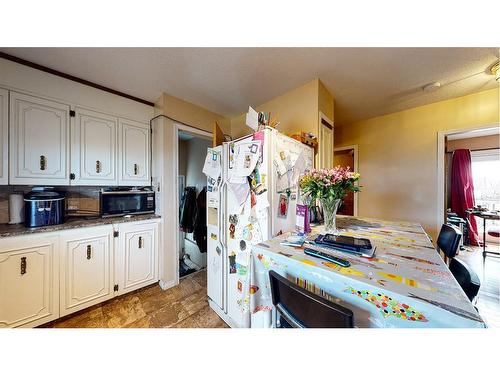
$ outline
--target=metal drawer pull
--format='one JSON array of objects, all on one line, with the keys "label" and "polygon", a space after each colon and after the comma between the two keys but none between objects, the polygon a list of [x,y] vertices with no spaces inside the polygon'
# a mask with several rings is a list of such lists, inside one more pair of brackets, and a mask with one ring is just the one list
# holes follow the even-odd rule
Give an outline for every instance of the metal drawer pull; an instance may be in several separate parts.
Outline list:
[{"label": "metal drawer pull", "polygon": [[137,163],[135,163],[134,166],[134,174],[137,175],[138,175],[139,169],[139,167]]},{"label": "metal drawer pull", "polygon": [[100,173],[101,171],[101,163],[98,159],[96,162],[96,173]]},{"label": "metal drawer pull", "polygon": [[22,257],[21,260],[20,267],[20,271],[21,275],[22,275],[26,274],[27,270],[26,272],[27,264],[26,257]]},{"label": "metal drawer pull", "polygon": [[40,157],[40,170],[45,170],[47,165],[47,160],[46,156],[42,155]]},{"label": "metal drawer pull", "polygon": [[91,252],[92,248],[91,245],[87,245],[87,259],[90,260],[91,258]]},{"label": "metal drawer pull", "polygon": [[143,240],[141,236],[140,237],[139,235],[138,246],[140,250],[143,246]]}]

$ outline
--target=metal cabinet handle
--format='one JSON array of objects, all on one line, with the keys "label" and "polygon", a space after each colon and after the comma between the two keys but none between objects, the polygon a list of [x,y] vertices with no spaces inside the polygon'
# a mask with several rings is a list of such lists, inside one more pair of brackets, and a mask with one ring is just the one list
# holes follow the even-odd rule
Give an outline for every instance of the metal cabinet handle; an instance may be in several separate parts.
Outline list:
[{"label": "metal cabinet handle", "polygon": [[92,249],[91,245],[87,245],[87,259],[90,260],[91,258],[91,253]]},{"label": "metal cabinet handle", "polygon": [[100,173],[101,171],[101,165],[102,165],[101,161],[97,160],[96,163],[96,173]]},{"label": "metal cabinet handle", "polygon": [[139,236],[138,245],[138,247],[140,250],[143,246],[143,241],[141,236]]},{"label": "metal cabinet handle", "polygon": [[47,160],[46,156],[42,155],[40,157],[40,170],[45,170],[47,165]]},{"label": "metal cabinet handle", "polygon": [[138,175],[139,171],[139,167],[137,163],[134,163],[134,174],[137,175]]},{"label": "metal cabinet handle", "polygon": [[26,274],[27,262],[26,257],[22,257],[21,259],[20,268],[20,274],[22,275]]}]

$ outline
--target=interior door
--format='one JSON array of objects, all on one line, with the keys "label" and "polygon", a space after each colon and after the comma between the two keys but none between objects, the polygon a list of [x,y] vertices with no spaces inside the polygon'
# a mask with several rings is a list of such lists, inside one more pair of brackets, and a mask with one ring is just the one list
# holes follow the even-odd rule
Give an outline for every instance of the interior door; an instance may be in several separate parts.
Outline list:
[{"label": "interior door", "polygon": [[113,297],[114,293],[113,286],[113,273],[112,230],[109,225],[101,228],[81,229],[62,237],[62,247],[60,273],[61,271],[61,316],[80,310]]},{"label": "interior door", "polygon": [[18,93],[10,92],[10,184],[33,184],[68,185],[69,181],[68,151],[69,125],[69,106],[61,103]]},{"label": "interior door", "polygon": [[333,123],[329,120],[320,112],[320,119],[319,152],[319,162],[320,168],[333,168],[333,154],[334,142]]},{"label": "interior door", "polygon": [[120,269],[116,272],[121,275],[120,295],[153,283],[158,280],[158,262],[157,223],[132,223],[120,226],[120,239],[119,244],[120,259],[117,263]]},{"label": "interior door", "polygon": [[29,240],[9,239],[0,241],[0,327],[35,326],[57,318],[59,314],[58,265],[57,238],[40,238],[33,235]]},{"label": "interior door", "polygon": [[151,185],[150,176],[150,153],[151,155],[150,138],[151,134],[149,124],[145,124],[129,120],[119,119],[119,160],[120,166],[119,181],[119,185],[143,186],[147,186]]},{"label": "interior door", "polygon": [[8,184],[8,118],[8,91],[0,88],[0,184],[4,185]]},{"label": "interior door", "polygon": [[117,118],[96,112],[80,108],[76,108],[76,115],[74,123],[72,127],[72,171],[75,175],[75,179],[71,183],[77,185],[118,185],[116,156],[117,152],[117,134],[118,122]]}]

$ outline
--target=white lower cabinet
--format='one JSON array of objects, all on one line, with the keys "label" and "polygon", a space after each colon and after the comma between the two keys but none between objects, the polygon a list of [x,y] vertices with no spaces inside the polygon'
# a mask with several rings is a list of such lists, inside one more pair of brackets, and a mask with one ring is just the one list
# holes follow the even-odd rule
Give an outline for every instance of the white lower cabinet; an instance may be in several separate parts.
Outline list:
[{"label": "white lower cabinet", "polygon": [[126,293],[150,284],[158,280],[158,245],[157,230],[158,224],[154,222],[152,223],[130,223],[121,225],[119,231],[119,243],[117,255],[116,269],[116,273],[119,279],[119,290],[120,294]]},{"label": "white lower cabinet", "polygon": [[159,219],[154,219],[113,225],[106,225],[67,230],[43,235],[34,234],[0,239],[0,327],[34,327],[99,303],[114,297],[151,284],[158,281],[159,260],[158,237]]},{"label": "white lower cabinet", "polygon": [[71,231],[61,237],[60,262],[60,315],[62,316],[104,301],[114,296],[113,271],[113,226],[109,226],[87,228]]},{"label": "white lower cabinet", "polygon": [[0,239],[0,327],[36,326],[50,321],[59,317],[59,301],[58,236],[45,236],[31,235],[20,237]]}]

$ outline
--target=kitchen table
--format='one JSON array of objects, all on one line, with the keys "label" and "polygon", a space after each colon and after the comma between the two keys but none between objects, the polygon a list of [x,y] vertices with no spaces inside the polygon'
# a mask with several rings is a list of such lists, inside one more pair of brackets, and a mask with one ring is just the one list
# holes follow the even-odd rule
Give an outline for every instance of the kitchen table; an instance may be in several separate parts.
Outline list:
[{"label": "kitchen table", "polygon": [[[334,254],[350,261],[351,267],[344,267],[304,254],[303,249],[284,246],[280,244],[289,234],[285,234],[254,246],[251,250],[247,281],[242,290],[241,306],[246,318],[246,325],[252,327],[271,327],[273,323],[271,294],[268,272],[273,270],[293,281],[299,285],[327,299],[344,305],[353,310],[355,327],[395,327],[416,328],[439,327],[486,327],[484,322],[459,285],[434,247],[421,225],[407,222],[395,222],[358,217],[339,216],[336,224],[342,235],[368,238],[377,249],[374,258],[364,258],[341,252]],[[322,232],[323,226],[314,227],[312,235]]]}]

